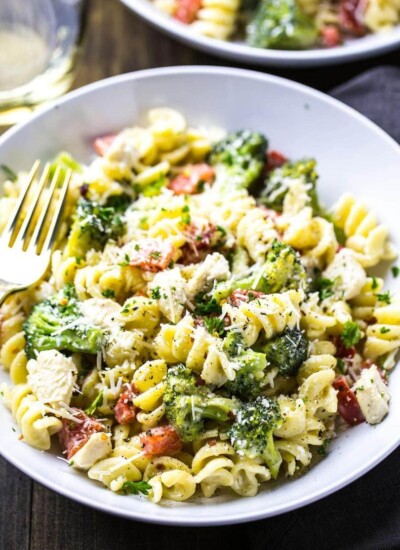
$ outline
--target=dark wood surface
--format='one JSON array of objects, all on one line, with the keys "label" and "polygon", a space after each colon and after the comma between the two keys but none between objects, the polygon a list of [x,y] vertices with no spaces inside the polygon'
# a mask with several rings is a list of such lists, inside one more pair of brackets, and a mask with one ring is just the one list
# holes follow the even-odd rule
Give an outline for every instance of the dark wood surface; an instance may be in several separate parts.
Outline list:
[{"label": "dark wood surface", "polygon": [[[131,549],[139,550],[216,549],[220,550],[241,548],[259,550],[316,548],[320,549],[371,548],[400,548],[400,514],[400,502],[398,498],[400,479],[398,464],[400,455],[398,450],[379,467],[352,485],[319,503],[277,518],[246,525],[212,528],[178,528],[155,526],[120,519],[92,510],[60,496],[32,481],[0,457],[0,550],[98,550]],[[89,16],[87,35],[75,83],[75,88],[109,76],[137,70],[161,66],[199,64],[241,66],[194,51],[157,32],[131,13],[117,0],[92,0]],[[324,69],[302,70],[268,70],[274,74],[287,77],[326,91],[371,67],[390,64],[400,66],[400,56],[397,52],[368,61]],[[360,517],[358,502],[371,501],[371,506]],[[385,521],[373,521],[378,513]]]}]

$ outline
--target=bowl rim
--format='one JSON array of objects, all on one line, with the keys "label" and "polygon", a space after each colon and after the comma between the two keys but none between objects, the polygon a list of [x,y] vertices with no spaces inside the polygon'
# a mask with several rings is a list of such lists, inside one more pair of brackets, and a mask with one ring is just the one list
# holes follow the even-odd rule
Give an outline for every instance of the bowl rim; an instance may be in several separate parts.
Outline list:
[{"label": "bowl rim", "polygon": [[[15,456],[4,447],[0,449],[0,454],[12,464],[34,480],[57,493],[97,510],[129,519],[164,525],[203,526],[229,525],[259,520],[289,512],[317,501],[341,489],[362,476],[378,464],[400,445],[400,431],[388,444],[375,456],[356,470],[343,477],[340,482],[334,482],[321,489],[314,489],[305,495],[301,495],[289,504],[285,503],[279,505],[272,511],[266,512],[261,509],[258,513],[244,511],[229,513],[225,513],[222,517],[214,516],[211,520],[207,517],[179,518],[179,507],[176,508],[178,517],[145,516],[141,511],[111,507],[107,504],[76,492],[61,484],[56,486],[42,474],[31,470],[29,464]],[[53,109],[58,109],[65,103],[71,102],[83,95],[89,95],[96,90],[131,81],[167,76],[188,75],[224,75],[276,84],[294,90],[315,98],[345,112],[386,141],[388,146],[400,157],[400,145],[378,126],[363,115],[338,100],[304,85],[284,78],[245,69],[205,66],[186,66],[150,69],[111,77],[85,86],[67,94],[39,110],[23,123],[6,131],[0,139],[0,150],[5,143],[14,136],[43,117],[48,116]]]},{"label": "bowl rim", "polygon": [[166,34],[185,44],[207,53],[231,59],[235,61],[263,65],[301,68],[354,62],[359,59],[376,56],[400,47],[400,23],[394,27],[394,31],[383,34],[373,33],[367,36],[376,38],[364,42],[364,37],[350,41],[347,45],[336,48],[320,48],[304,50],[280,50],[256,48],[242,43],[211,38],[191,31],[187,25],[175,20],[155,6],[148,0],[120,0],[125,6],[151,25]]}]

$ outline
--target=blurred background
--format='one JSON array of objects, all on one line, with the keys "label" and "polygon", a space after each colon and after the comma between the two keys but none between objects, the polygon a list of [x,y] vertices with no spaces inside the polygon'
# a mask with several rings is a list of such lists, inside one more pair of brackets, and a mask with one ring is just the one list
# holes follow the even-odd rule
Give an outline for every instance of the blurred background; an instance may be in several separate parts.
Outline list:
[{"label": "blurred background", "polygon": [[[244,65],[211,56],[182,45],[151,27],[130,11],[118,0],[36,0],[32,2],[24,0],[0,0],[0,126],[4,127],[25,118],[34,107],[67,91],[107,77],[148,68],[176,65],[223,65],[240,67]],[[283,76],[303,83],[323,91],[328,91],[367,69],[384,65],[400,66],[400,55],[398,51],[378,57],[348,64],[312,69],[269,69],[253,66],[248,68]],[[17,34],[7,32],[11,20],[18,30]],[[42,75],[30,83],[31,71]],[[26,29],[33,29],[33,33]]]},{"label": "blurred background", "polygon": [[324,91],[327,91],[369,68],[388,64],[400,66],[400,55],[398,51],[372,59],[343,65],[311,69],[269,69],[235,63],[199,52],[181,44],[152,28],[126,8],[119,0],[92,0],[89,7],[87,33],[74,87],[78,87],[103,78],[127,72],[156,67],[176,65],[218,65],[248,68],[278,75],[298,81]]}]

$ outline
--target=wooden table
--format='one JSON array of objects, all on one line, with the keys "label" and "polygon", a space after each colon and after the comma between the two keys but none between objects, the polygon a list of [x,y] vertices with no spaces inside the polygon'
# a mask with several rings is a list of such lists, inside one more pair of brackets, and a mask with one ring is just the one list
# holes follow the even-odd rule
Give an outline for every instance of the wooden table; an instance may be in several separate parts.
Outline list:
[{"label": "wooden table", "polygon": [[[400,478],[398,464],[400,456],[398,451],[387,459],[382,465],[359,481],[322,502],[281,517],[242,526],[194,529],[156,526],[127,521],[94,511],[58,495],[33,482],[0,457],[0,550],[107,550],[122,549],[149,550],[153,549],[168,550],[186,549],[197,550],[248,548],[254,550],[281,548],[290,549],[315,548],[315,538],[318,531],[327,533],[323,543],[318,542],[318,548],[355,548],[356,542],[364,544],[363,548],[379,548],[400,547],[400,534],[395,546],[385,546],[386,531],[400,518],[400,502],[397,497]],[[137,70],[161,66],[198,64],[240,66],[192,50],[157,32],[128,11],[118,0],[93,0],[89,15],[88,33],[76,80],[75,88],[106,77]],[[400,65],[400,56],[398,52],[368,61],[324,69],[302,70],[270,70],[269,72],[290,78],[323,90],[328,90],[368,68],[385,64]],[[373,500],[370,517],[358,518],[357,503],[365,499]],[[360,530],[354,530],[344,541],[341,536],[342,528],[351,533],[353,521],[362,521],[365,526],[365,537],[360,536]],[[385,524],[374,525],[374,515],[378,512],[387,519]],[[378,483],[383,488],[378,495],[372,491]],[[332,517],[332,507],[344,511]]]}]

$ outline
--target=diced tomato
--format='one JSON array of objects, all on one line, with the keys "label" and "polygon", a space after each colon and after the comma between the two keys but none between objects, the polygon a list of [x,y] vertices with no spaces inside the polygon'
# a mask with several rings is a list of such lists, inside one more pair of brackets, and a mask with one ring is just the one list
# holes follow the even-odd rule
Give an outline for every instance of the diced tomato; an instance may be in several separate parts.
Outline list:
[{"label": "diced tomato", "polygon": [[174,16],[175,18],[183,23],[188,24],[192,23],[195,20],[197,12],[198,12],[202,5],[202,0],[177,0],[177,7]]},{"label": "diced tomato", "polygon": [[158,427],[151,429],[144,433],[140,434],[140,438],[143,450],[146,456],[164,455],[162,454],[173,455],[179,453],[182,448],[182,443],[176,429],[172,426],[168,425],[166,426]]},{"label": "diced tomato", "polygon": [[288,161],[288,158],[278,151],[274,150],[272,150],[267,152],[267,170],[270,171],[276,168],[280,167]]},{"label": "diced tomato", "polygon": [[341,44],[343,40],[342,39],[341,33],[337,26],[333,25],[325,25],[321,30],[321,41],[323,46],[330,48],[335,47]]},{"label": "diced tomato", "polygon": [[345,377],[346,376],[340,376],[334,380],[332,384],[337,391],[338,403],[338,411],[348,425],[355,425],[364,422],[365,420],[355,394],[350,388]]},{"label": "diced tomato", "polygon": [[214,224],[208,223],[200,227],[192,222],[191,224],[185,227],[184,234],[187,240],[187,241],[183,247],[181,247],[181,257],[180,262],[186,265],[203,261],[212,248],[221,243],[222,234]]},{"label": "diced tomato", "polygon": [[246,303],[250,301],[258,298],[265,295],[264,293],[257,291],[239,289],[232,292],[229,299],[232,305],[238,307],[241,303],[246,302]]},{"label": "diced tomato", "polygon": [[121,394],[114,408],[115,417],[118,423],[124,425],[129,424],[135,421],[137,408],[133,403],[133,400],[137,394],[133,383],[126,391]]},{"label": "diced tomato", "polygon": [[339,23],[342,29],[345,31],[358,36],[361,36],[365,34],[366,30],[364,22],[364,14],[367,6],[368,0],[340,0],[339,5]]},{"label": "diced tomato", "polygon": [[147,271],[152,271],[154,272],[166,269],[169,265],[173,257],[175,249],[173,245],[169,241],[161,239],[155,239],[149,238],[147,239],[142,239],[131,255],[129,264],[130,266],[139,267]]},{"label": "diced tomato", "polygon": [[58,434],[61,446],[66,451],[66,455],[68,460],[80,449],[86,444],[90,437],[95,433],[104,431],[104,426],[93,418],[85,414],[81,409],[75,408],[73,410],[76,417],[77,421],[66,419],[62,419],[63,426]]},{"label": "diced tomato", "polygon": [[109,134],[96,138],[93,143],[93,147],[96,152],[99,156],[104,156],[109,148],[113,142],[116,136],[115,134]]},{"label": "diced tomato", "polygon": [[212,167],[205,163],[200,163],[202,164],[187,165],[181,173],[171,180],[168,187],[177,195],[182,194],[195,194],[201,191],[201,185],[205,183],[212,183],[215,177],[215,172]]}]

